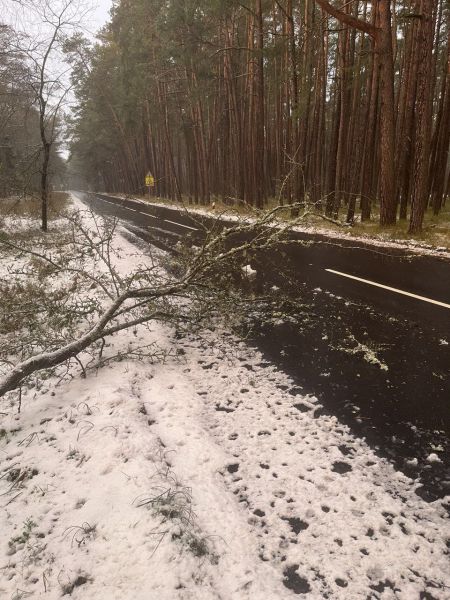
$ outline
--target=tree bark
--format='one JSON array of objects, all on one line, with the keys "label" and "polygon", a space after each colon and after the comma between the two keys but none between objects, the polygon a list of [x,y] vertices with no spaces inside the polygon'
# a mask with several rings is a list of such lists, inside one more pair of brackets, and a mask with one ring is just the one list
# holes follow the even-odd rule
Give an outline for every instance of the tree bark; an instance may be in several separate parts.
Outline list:
[{"label": "tree bark", "polygon": [[380,173],[381,184],[380,211],[380,224],[384,226],[395,224],[396,220],[395,175],[395,125],[394,74],[390,0],[379,0],[377,4],[379,12],[379,27],[337,9],[325,0],[316,0],[319,5],[330,14],[341,22],[369,34],[374,40],[374,51],[378,56],[381,75],[381,104],[380,149],[381,162]]},{"label": "tree bark", "polygon": [[409,230],[410,235],[421,232],[428,196],[428,176],[430,159],[431,123],[431,105],[432,79],[429,75],[432,68],[432,49],[434,29],[433,22],[433,17],[435,6],[435,0],[421,0],[420,5],[421,16],[418,43],[420,58],[417,82],[417,92],[415,112],[416,122],[416,134],[413,179],[413,192],[411,206],[411,214]]},{"label": "tree bark", "polygon": [[394,70],[392,44],[391,15],[390,0],[379,0],[380,27],[375,37],[375,50],[378,54],[381,73],[381,95],[380,134],[380,157],[381,161],[380,174],[381,183],[380,214],[380,223],[383,226],[396,224],[396,207],[397,209],[395,178],[395,109],[394,86]]}]

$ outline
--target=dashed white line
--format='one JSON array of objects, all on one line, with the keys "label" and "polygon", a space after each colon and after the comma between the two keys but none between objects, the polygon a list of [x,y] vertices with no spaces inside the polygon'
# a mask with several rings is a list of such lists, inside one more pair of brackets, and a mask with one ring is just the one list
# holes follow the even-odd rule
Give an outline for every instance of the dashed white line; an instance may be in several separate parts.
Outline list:
[{"label": "dashed white line", "polygon": [[161,228],[152,226],[147,226],[147,230],[153,230],[167,235],[169,232],[171,236],[174,236],[180,238],[183,236],[180,233],[170,232]]},{"label": "dashed white line", "polygon": [[198,229],[193,227],[187,226],[183,224],[180,224],[180,223],[165,219],[164,220],[165,222],[180,226],[181,227],[192,230],[197,231],[198,231]]},{"label": "dashed white line", "polygon": [[[125,206],[121,206],[121,208],[135,212],[136,212],[145,216],[151,218],[159,220],[159,217],[157,217],[148,213],[140,211],[136,209],[130,208]],[[198,231],[198,228],[187,226],[183,224],[169,220],[165,219],[162,220],[165,222],[170,223],[189,230]],[[113,202],[106,200],[102,198],[101,200],[112,205],[117,206],[117,204]]]},{"label": "dashed white line", "polygon": [[[154,219],[159,220],[159,218],[155,216],[148,213],[147,213],[140,211],[135,211],[138,212],[138,213],[150,218]],[[131,208],[130,210],[132,210]]]},{"label": "dashed white line", "polygon": [[345,273],[331,269],[325,269],[326,271],[343,277],[361,282],[370,285],[393,292],[399,294],[410,297],[449,309],[450,309],[450,304],[449,304],[429,298],[408,292],[407,291],[385,285]]}]

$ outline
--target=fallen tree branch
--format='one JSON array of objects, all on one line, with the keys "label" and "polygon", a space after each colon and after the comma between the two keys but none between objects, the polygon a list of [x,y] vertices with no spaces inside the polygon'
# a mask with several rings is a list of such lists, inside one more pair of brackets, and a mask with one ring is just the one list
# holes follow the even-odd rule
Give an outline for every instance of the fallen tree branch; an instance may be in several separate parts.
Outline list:
[{"label": "fallen tree branch", "polygon": [[[219,299],[220,290],[214,291],[214,285],[220,286],[224,274],[241,269],[236,261],[248,260],[248,254],[282,244],[287,234],[303,217],[287,222],[280,221],[277,217],[280,211],[285,210],[285,206],[278,206],[260,215],[257,219],[241,222],[229,227],[221,226],[218,232],[216,222],[208,233],[203,244],[194,255],[190,254],[185,257],[181,276],[162,283],[153,269],[145,270],[140,268],[124,277],[120,275],[113,262],[112,236],[116,225],[105,224],[103,232],[96,219],[93,233],[76,217],[72,218],[74,242],[76,231],[80,232],[86,246],[106,268],[106,274],[90,275],[84,267],[73,267],[69,261],[64,269],[64,257],[57,261],[44,254],[8,241],[4,245],[46,261],[58,272],[79,273],[87,280],[99,285],[109,301],[109,306],[101,311],[99,302],[95,309],[95,322],[75,340],[65,343],[53,350],[38,353],[12,367],[0,381],[0,397],[22,385],[36,371],[51,369],[74,358],[79,361],[78,355],[100,340],[104,349],[104,339],[124,330],[143,325],[153,320],[160,320],[173,322],[190,321],[188,317],[174,300],[191,296],[197,300],[203,296],[203,306],[214,306],[213,294]],[[193,310],[190,317],[194,322],[202,312]]]}]

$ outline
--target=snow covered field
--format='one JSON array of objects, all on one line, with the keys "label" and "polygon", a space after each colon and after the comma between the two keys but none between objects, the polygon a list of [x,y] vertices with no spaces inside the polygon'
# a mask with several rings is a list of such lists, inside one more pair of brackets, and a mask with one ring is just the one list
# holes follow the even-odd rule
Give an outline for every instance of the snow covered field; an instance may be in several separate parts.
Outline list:
[{"label": "snow covered field", "polygon": [[[176,348],[178,354],[155,363],[125,359],[55,387],[55,380],[48,380],[41,389],[24,391],[20,416],[8,404],[8,397],[0,400],[0,599],[73,597],[82,600],[118,600],[181,599],[264,600],[303,597],[314,599],[449,599],[450,591],[448,552],[450,529],[442,501],[427,504],[413,492],[417,484],[396,471],[333,417],[322,414],[318,400],[305,394],[284,374],[265,361],[259,352],[220,327],[200,334],[181,335],[166,325],[155,324],[137,333],[142,345],[157,342],[161,348]],[[120,239],[122,270],[144,258],[126,239]],[[125,350],[136,337],[131,330],[117,334],[107,352]]]}]

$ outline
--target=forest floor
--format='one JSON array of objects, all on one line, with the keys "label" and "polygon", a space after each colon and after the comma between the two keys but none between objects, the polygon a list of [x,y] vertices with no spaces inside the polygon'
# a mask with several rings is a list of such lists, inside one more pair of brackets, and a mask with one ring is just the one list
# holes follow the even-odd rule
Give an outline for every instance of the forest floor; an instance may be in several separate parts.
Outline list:
[{"label": "forest floor", "polygon": [[[412,248],[429,250],[450,251],[450,207],[444,207],[436,217],[430,210],[425,213],[422,233],[413,235],[408,234],[409,220],[399,220],[395,226],[382,228],[379,224],[379,215],[375,209],[370,220],[362,223],[358,217],[353,225],[349,225],[343,221],[333,222],[323,219],[319,213],[309,212],[300,226],[296,226],[297,230],[331,236],[349,238],[383,244],[395,243]],[[186,200],[183,206],[188,210],[196,211],[212,215],[222,215],[226,217],[250,217],[255,214],[255,210],[243,204],[231,206],[225,204],[218,200],[209,206],[192,205]],[[126,196],[140,201],[166,205],[180,208],[178,203],[162,198],[143,196]],[[289,220],[291,211],[287,208],[285,214],[280,213],[280,217]],[[271,201],[267,208],[272,208],[276,206],[276,201]]]},{"label": "forest floor", "polygon": [[[0,597],[9,600],[27,598],[101,600],[193,599],[280,600],[299,596],[314,599],[448,599],[450,586],[446,553],[450,531],[443,500],[427,504],[414,492],[419,483],[397,471],[334,417],[321,414],[318,399],[304,395],[285,374],[266,361],[260,353],[218,323],[202,333],[181,334],[170,327],[156,323],[138,332],[124,331],[114,337],[106,352],[111,356],[121,351],[125,358],[88,373],[85,379],[74,366],[64,382],[53,378],[36,382],[22,394],[20,415],[10,395],[0,400]],[[127,269],[147,260],[147,249],[120,236],[117,269]],[[131,339],[144,345],[154,343],[167,352],[163,361],[134,361],[126,356]],[[8,277],[8,261],[1,262],[1,277]],[[24,219],[21,231],[36,224]],[[164,264],[164,252],[151,252]],[[2,227],[12,226],[6,218]]]}]

